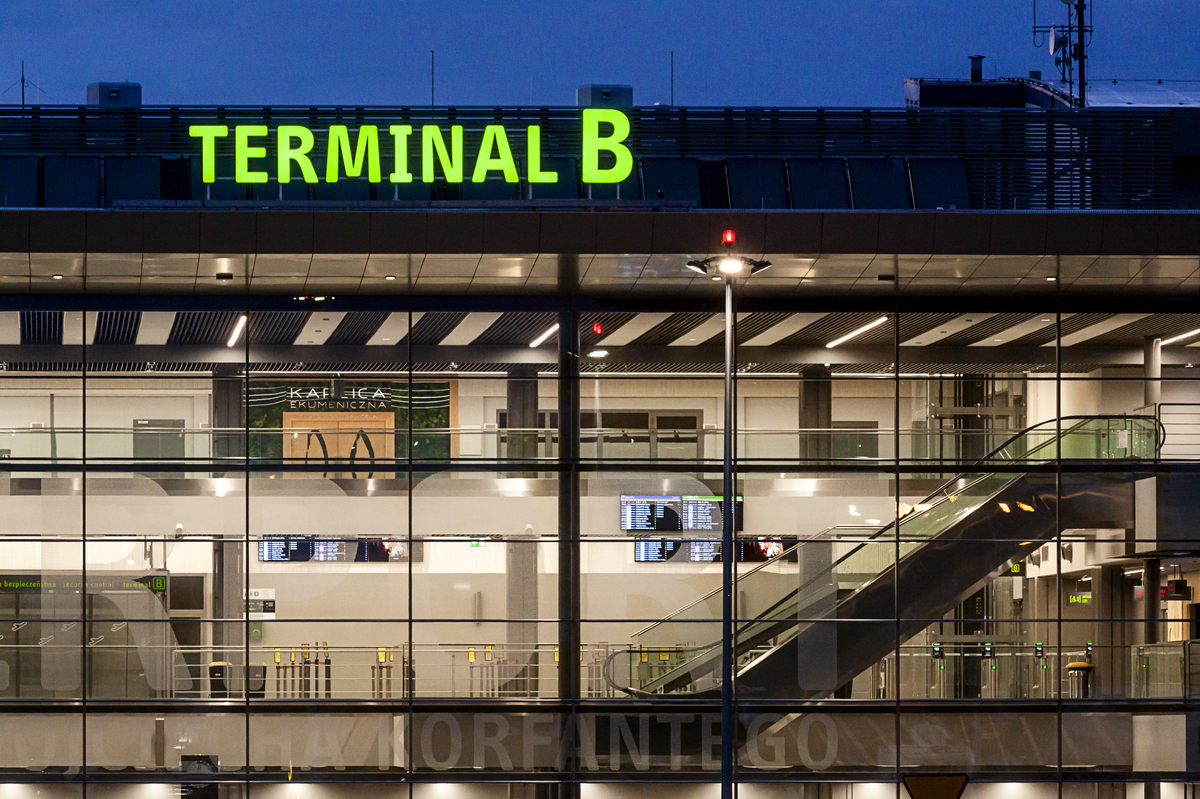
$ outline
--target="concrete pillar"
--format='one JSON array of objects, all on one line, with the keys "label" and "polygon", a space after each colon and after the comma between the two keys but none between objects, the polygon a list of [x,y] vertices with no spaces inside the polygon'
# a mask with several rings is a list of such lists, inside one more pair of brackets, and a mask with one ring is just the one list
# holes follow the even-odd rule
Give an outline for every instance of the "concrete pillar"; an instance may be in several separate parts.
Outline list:
[{"label": "concrete pillar", "polygon": [[800,442],[799,453],[800,459],[829,459],[832,455],[832,435],[828,432],[832,427],[832,384],[830,371],[824,367],[805,371],[802,375],[800,390],[799,415]]},{"label": "concrete pillar", "polygon": [[219,458],[240,458],[245,454],[244,379],[231,371],[227,374],[215,373],[212,382],[212,416],[213,440],[212,444],[213,456]]},{"label": "concrete pillar", "polygon": [[1156,337],[1145,337],[1144,342],[1144,405],[1153,406],[1161,403],[1161,339]]},{"label": "concrete pillar", "polygon": [[535,696],[538,689],[537,622],[532,620],[538,618],[538,546],[533,526],[528,524],[521,533],[510,536],[506,544],[506,620],[506,642],[504,659],[509,665],[505,667],[505,683],[500,690],[503,696]]},{"label": "concrete pillar", "polygon": [[1144,588],[1143,597],[1144,643],[1148,645],[1159,643],[1159,618],[1161,583],[1161,561],[1156,558],[1149,558],[1144,561],[1143,584]]},{"label": "concrete pillar", "polygon": [[[514,368],[508,373],[506,414],[508,430],[534,430],[538,428],[538,383],[536,366]],[[506,458],[512,459],[533,458],[538,457],[538,437],[536,433],[511,433],[506,434],[507,446]]]},{"label": "concrete pillar", "polygon": [[[217,622],[213,624],[211,639],[214,649],[213,660],[230,662],[227,682],[232,692],[240,691],[242,686],[246,624],[244,620],[244,594],[246,586],[246,540],[218,540],[213,543],[212,616]],[[214,430],[213,457],[228,459],[223,469],[234,476],[244,468],[243,458],[245,453],[244,378],[231,372],[214,375],[212,425]],[[245,495],[234,495],[218,501],[245,503]]]}]

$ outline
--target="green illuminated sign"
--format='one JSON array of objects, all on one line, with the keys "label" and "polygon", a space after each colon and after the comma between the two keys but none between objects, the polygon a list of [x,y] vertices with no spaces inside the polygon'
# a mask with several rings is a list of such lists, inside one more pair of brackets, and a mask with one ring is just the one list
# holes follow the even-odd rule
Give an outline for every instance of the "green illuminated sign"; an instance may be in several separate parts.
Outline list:
[{"label": "green illuminated sign", "polygon": [[[262,164],[268,156],[267,145],[274,136],[277,181],[285,184],[297,179],[307,183],[322,182],[311,157],[325,150],[325,183],[336,183],[341,177],[360,178],[365,171],[369,183],[385,183],[380,161],[390,146],[393,168],[385,182],[412,183],[415,177],[409,169],[409,136],[420,135],[420,182],[432,184],[439,176],[449,183],[464,183],[468,156],[474,157],[469,174],[469,182],[482,183],[494,172],[511,184],[521,179],[507,129],[499,124],[485,126],[476,153],[464,153],[464,128],[454,124],[447,130],[436,124],[423,125],[417,133],[411,125],[390,125],[384,138],[376,125],[363,125],[353,132],[346,125],[331,125],[324,132],[293,124],[278,125],[274,131],[262,124],[233,126],[233,179],[240,184],[267,183],[269,177]],[[620,110],[601,108],[582,109],[581,160],[583,183],[612,184],[627,180],[633,169],[633,155],[624,143],[631,131],[629,118]],[[189,135],[200,140],[203,183],[214,183],[217,178],[217,140],[227,138],[232,134],[228,125],[191,125]],[[558,183],[559,173],[542,169],[541,128],[532,124],[524,129],[526,180],[530,183]],[[603,155],[612,165],[600,166]]]}]

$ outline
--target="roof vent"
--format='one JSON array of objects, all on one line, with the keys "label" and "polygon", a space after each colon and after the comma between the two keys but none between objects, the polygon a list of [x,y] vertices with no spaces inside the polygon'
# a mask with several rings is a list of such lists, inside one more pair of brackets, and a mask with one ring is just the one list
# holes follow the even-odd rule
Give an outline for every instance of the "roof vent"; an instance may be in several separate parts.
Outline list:
[{"label": "roof vent", "polygon": [[95,108],[140,108],[142,104],[142,88],[139,83],[127,82],[99,82],[88,84],[87,89],[87,106]]},{"label": "roof vent", "polygon": [[983,83],[983,61],[986,56],[978,55],[969,56],[970,64],[970,83]]},{"label": "roof vent", "polygon": [[629,85],[606,85],[590,84],[577,87],[577,107],[633,108],[633,88]]}]

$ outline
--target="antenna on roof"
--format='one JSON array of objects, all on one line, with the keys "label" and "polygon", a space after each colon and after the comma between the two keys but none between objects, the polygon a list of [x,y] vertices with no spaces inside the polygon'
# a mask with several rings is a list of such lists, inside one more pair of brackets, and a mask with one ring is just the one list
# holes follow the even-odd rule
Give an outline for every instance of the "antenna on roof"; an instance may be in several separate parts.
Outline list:
[{"label": "antenna on roof", "polygon": [[26,104],[26,85],[30,86],[38,90],[39,94],[42,90],[41,88],[26,78],[24,60],[21,60],[21,74],[19,79],[15,81],[7,88],[0,95],[5,94],[19,83],[21,87],[21,105],[23,109]]},{"label": "antenna on roof", "polygon": [[1085,0],[1061,0],[1067,11],[1065,24],[1038,24],[1037,0],[1034,0],[1034,20],[1033,31],[1035,48],[1046,46],[1061,74],[1061,82],[1068,84],[1068,93],[1075,99],[1075,72],[1078,68],[1078,95],[1075,102],[1078,107],[1086,107],[1086,50],[1093,32],[1092,17]]}]

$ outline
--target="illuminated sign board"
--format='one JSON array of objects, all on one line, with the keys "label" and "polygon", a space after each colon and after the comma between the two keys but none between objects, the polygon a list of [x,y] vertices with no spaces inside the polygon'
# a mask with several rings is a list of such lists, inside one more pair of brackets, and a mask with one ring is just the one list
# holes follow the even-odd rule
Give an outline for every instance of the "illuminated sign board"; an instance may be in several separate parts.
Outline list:
[{"label": "illuminated sign board", "polygon": [[[510,184],[521,180],[508,128],[499,124],[485,125],[476,152],[464,152],[464,126],[426,124],[416,129],[410,124],[391,124],[383,132],[377,125],[362,125],[352,132],[346,125],[332,125],[322,130],[294,124],[280,124],[273,129],[263,124],[234,125],[190,125],[189,135],[200,140],[203,183],[211,184],[217,180],[217,140],[233,138],[233,179],[240,184],[268,183],[269,176],[263,165],[268,156],[268,144],[274,143],[277,182],[336,183],[341,178],[365,178],[372,183],[432,183],[439,178],[449,183],[483,182],[494,173]],[[628,178],[633,169],[633,156],[624,142],[630,134],[630,120],[617,109],[590,108],[582,110],[580,157],[584,184],[615,184]],[[542,169],[540,125],[531,125],[513,135],[524,139],[525,180],[530,183],[558,183],[559,173]],[[420,165],[409,163],[409,139],[420,139]],[[323,175],[314,167],[314,157],[324,156]],[[385,177],[382,166],[390,154],[392,169]],[[601,167],[602,153],[611,164]]]}]

